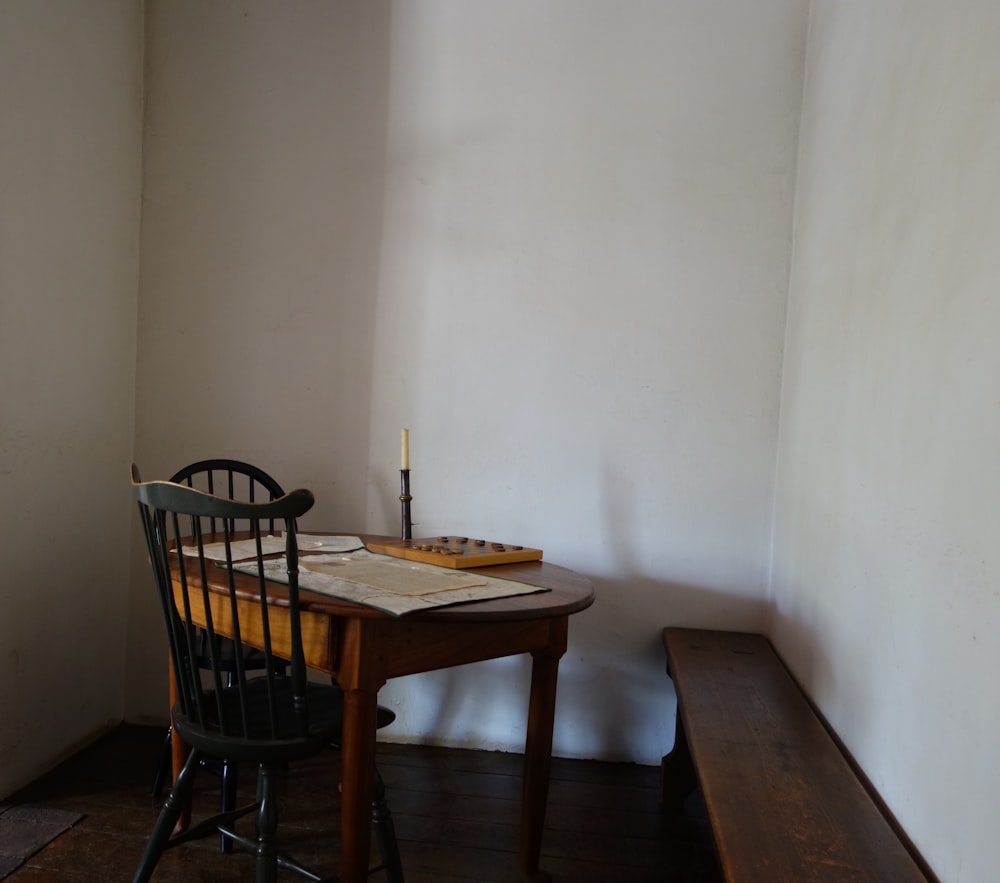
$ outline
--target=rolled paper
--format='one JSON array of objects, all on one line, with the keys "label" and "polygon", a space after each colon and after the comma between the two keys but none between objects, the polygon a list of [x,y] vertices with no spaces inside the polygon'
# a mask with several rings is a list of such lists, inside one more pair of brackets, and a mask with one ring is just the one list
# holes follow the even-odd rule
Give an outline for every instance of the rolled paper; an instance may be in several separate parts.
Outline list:
[{"label": "rolled paper", "polygon": [[401,469],[408,470],[409,468],[409,429],[402,429],[401,438]]}]

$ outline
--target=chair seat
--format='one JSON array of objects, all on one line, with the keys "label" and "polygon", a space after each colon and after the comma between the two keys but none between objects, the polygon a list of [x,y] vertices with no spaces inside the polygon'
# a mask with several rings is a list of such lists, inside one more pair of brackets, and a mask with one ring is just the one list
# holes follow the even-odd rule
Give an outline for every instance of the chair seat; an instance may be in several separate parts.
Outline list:
[{"label": "chair seat", "polygon": [[[304,736],[299,734],[294,709],[291,679],[258,677],[247,681],[246,701],[242,712],[238,693],[235,687],[222,689],[221,693],[208,692],[205,699],[211,708],[211,724],[204,726],[189,719],[178,704],[173,711],[174,728],[184,742],[208,755],[232,761],[251,761],[255,763],[283,763],[310,756],[326,745],[339,739],[343,720],[343,693],[336,687],[312,683],[307,684],[308,729]],[[268,711],[270,700],[279,710],[273,725]],[[219,726],[217,708],[219,696],[226,727]]]}]

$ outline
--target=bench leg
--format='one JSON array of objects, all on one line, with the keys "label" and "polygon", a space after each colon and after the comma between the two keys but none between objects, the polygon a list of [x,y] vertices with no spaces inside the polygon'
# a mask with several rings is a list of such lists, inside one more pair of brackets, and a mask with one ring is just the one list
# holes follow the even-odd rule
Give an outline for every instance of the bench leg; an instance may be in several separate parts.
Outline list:
[{"label": "bench leg", "polygon": [[678,812],[684,801],[697,788],[697,780],[685,733],[679,707],[676,717],[674,746],[670,753],[663,757],[661,763],[661,809]]}]

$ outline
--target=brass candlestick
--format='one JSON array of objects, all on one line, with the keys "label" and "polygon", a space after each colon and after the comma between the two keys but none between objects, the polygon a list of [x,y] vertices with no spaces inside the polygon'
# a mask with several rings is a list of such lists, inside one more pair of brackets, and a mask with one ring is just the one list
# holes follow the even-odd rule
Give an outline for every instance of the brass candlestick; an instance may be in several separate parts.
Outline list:
[{"label": "brass candlestick", "polygon": [[411,505],[412,497],[410,494],[410,469],[400,469],[401,485],[401,492],[399,498],[401,505],[401,537],[404,541],[412,539]]}]

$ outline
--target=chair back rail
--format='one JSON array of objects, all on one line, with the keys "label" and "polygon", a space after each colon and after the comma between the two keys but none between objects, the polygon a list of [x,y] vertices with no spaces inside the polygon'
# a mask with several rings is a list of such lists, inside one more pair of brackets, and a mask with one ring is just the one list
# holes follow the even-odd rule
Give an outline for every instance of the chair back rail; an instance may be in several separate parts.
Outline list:
[{"label": "chair back rail", "polygon": [[[233,459],[216,458],[203,460],[187,465],[171,476],[170,481],[206,491],[212,495],[252,502],[278,499],[286,493],[276,479],[260,468],[252,464]],[[209,520],[212,532],[217,528],[214,520]],[[269,521],[269,530],[274,531],[274,519]]]}]

